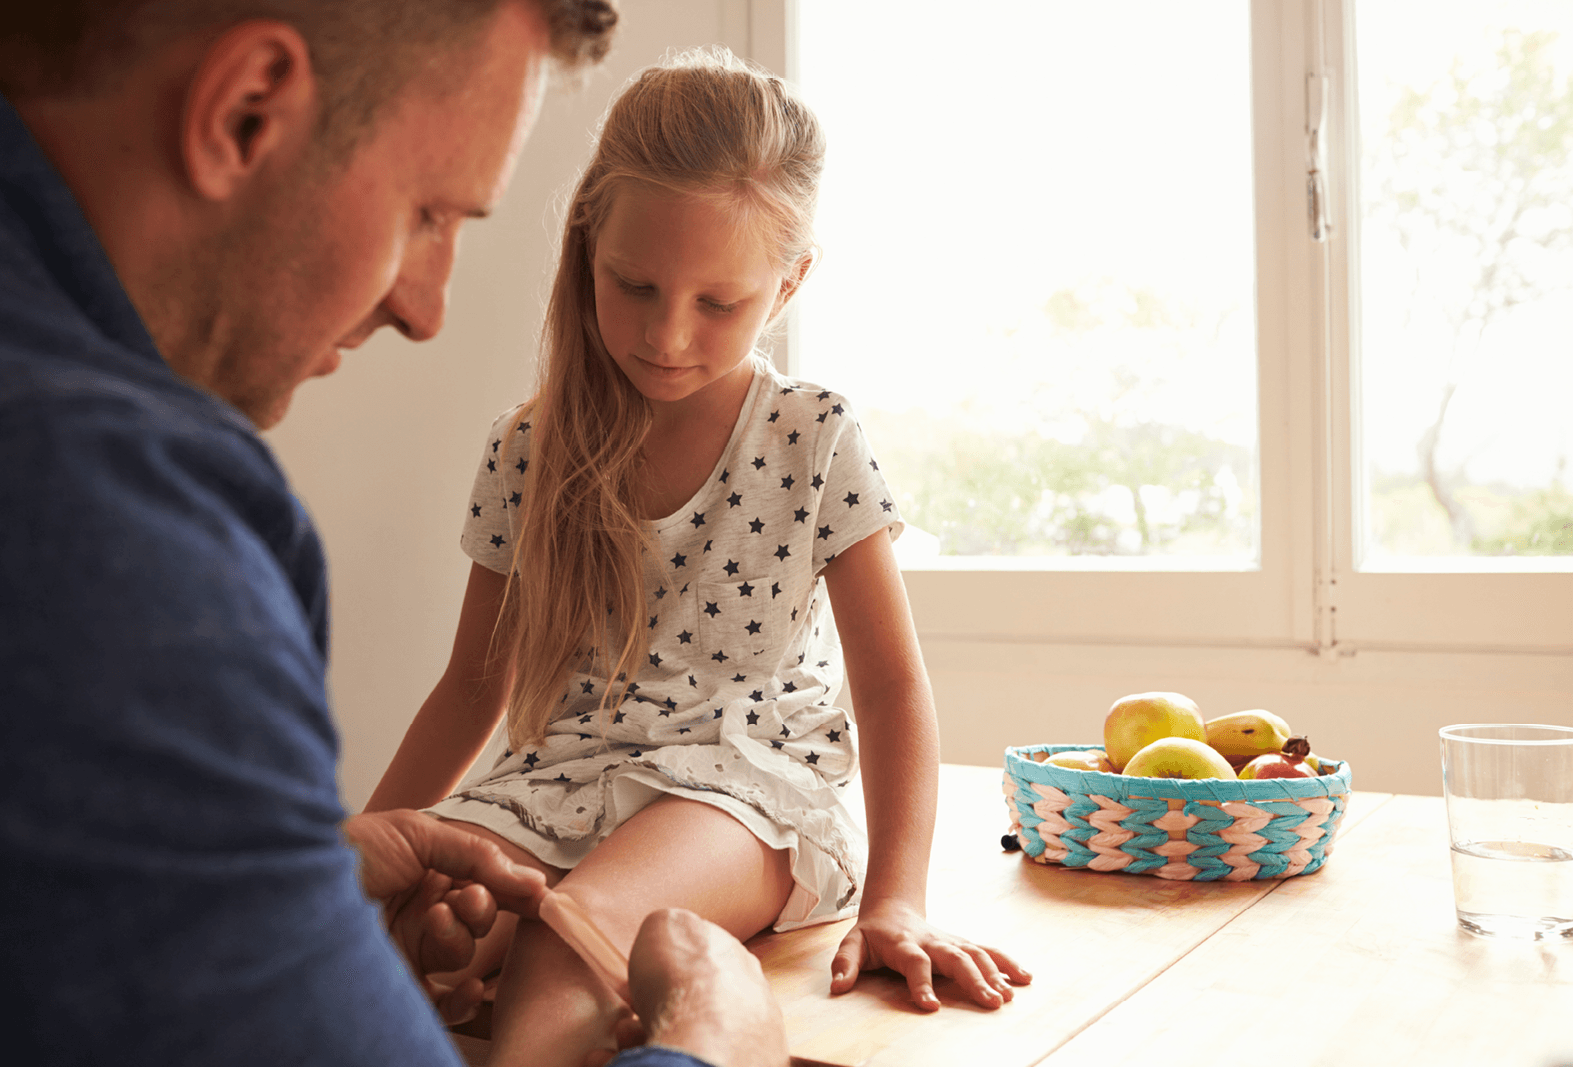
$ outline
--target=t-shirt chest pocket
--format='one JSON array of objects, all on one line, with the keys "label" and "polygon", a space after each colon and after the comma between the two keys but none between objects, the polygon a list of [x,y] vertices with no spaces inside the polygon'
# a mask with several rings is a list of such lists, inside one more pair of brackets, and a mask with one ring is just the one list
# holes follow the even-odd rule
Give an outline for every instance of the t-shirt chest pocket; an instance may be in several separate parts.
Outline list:
[{"label": "t-shirt chest pocket", "polygon": [[716,581],[702,581],[696,584],[697,631],[705,654],[723,664],[736,660],[770,659],[770,668],[785,649],[795,623],[793,610],[796,599],[781,581],[767,577],[737,577]]}]

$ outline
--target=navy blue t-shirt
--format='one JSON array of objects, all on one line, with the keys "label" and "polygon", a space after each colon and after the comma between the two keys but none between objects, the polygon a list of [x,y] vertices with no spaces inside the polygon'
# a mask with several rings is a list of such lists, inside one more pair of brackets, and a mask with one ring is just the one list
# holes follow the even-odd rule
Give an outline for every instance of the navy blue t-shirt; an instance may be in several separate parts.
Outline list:
[{"label": "navy blue t-shirt", "polygon": [[354,857],[338,835],[343,812],[334,776],[339,744],[325,694],[327,592],[321,543],[267,447],[236,409],[176,377],[163,361],[78,206],[9,103],[0,97],[0,710],[6,735],[0,745],[0,999],[10,1020],[2,1040],[10,1062],[63,1065],[458,1065],[453,1047],[358,886]]}]

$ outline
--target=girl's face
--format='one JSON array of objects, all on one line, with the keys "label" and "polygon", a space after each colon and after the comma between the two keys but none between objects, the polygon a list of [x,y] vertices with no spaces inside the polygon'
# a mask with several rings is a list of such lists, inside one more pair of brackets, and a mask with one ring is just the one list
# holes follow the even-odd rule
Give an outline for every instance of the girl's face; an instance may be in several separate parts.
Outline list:
[{"label": "girl's face", "polygon": [[593,269],[597,323],[609,354],[641,393],[656,404],[684,401],[707,389],[713,395],[751,380],[750,354],[761,331],[786,300],[789,290],[767,251],[767,244],[751,228],[739,224],[734,211],[709,201],[635,187],[619,190],[595,242]]}]

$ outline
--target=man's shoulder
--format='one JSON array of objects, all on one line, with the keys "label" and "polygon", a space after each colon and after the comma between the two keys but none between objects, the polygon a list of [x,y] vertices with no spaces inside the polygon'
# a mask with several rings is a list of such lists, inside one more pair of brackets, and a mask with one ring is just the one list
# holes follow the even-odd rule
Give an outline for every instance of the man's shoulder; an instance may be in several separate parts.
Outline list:
[{"label": "man's shoulder", "polygon": [[29,352],[0,342],[0,455],[28,461],[0,463],[0,479],[12,487],[51,477],[58,467],[88,454],[107,455],[152,450],[175,457],[177,466],[220,469],[232,484],[251,483],[275,492],[287,492],[287,483],[270,450],[238,413],[223,403],[185,384],[160,367],[144,368],[113,353],[83,349],[64,355]]}]

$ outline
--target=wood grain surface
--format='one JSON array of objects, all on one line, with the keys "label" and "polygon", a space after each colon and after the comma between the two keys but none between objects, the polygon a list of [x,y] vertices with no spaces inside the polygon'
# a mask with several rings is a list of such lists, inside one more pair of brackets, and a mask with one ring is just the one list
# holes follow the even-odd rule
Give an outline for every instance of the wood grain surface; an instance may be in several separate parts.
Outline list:
[{"label": "wood grain surface", "polygon": [[[1035,1064],[1285,884],[1322,878],[1322,874],[1281,882],[1199,883],[1044,866],[1000,849],[999,838],[1008,828],[999,769],[946,765],[941,772],[940,813],[931,863],[929,913],[936,926],[1011,953],[1037,977],[1008,1004],[994,1013],[970,1006],[947,981],[936,986],[945,1007],[935,1014],[922,1013],[910,1004],[903,981],[888,973],[867,974],[850,994],[829,997],[829,960],[850,922],[755,938],[748,945],[761,960],[786,1016],[792,1052],[803,1060],[843,1067],[983,1064],[998,1067]],[[1387,794],[1354,794],[1342,828],[1345,833],[1388,799]],[[1328,870],[1345,859],[1337,847]]]},{"label": "wood grain surface", "polygon": [[[751,939],[786,1017],[794,1063],[802,1067],[1011,1067],[1165,1063],[1168,1067],[1264,1060],[1275,1066],[1384,1064],[1551,1066],[1550,1050],[1573,1029],[1573,945],[1533,946],[1490,943],[1458,930],[1453,916],[1446,836],[1440,799],[1354,793],[1328,865],[1314,875],[1270,882],[1192,883],[1040,865],[999,847],[1008,823],[998,768],[942,766],[939,813],[931,864],[928,914],[937,926],[1010,953],[1037,976],[1011,1003],[992,1013],[968,1004],[948,980],[935,985],[944,1007],[931,1015],[912,1006],[903,980],[888,971],[866,974],[850,994],[829,997],[829,963],[851,921]],[[489,1042],[455,1035],[468,1063],[483,1063]]]},{"label": "wood grain surface", "polygon": [[1444,804],[1440,798],[1399,795],[1382,805],[1340,839],[1333,861],[1315,876],[1288,880],[1047,1058],[1048,1067],[1267,1062],[1276,1067],[1403,1067],[1541,1067],[1573,1061],[1573,942],[1506,942],[1481,938],[1459,929],[1454,911]]}]

